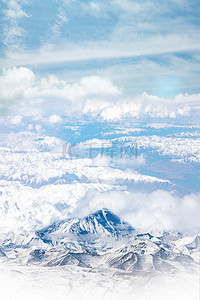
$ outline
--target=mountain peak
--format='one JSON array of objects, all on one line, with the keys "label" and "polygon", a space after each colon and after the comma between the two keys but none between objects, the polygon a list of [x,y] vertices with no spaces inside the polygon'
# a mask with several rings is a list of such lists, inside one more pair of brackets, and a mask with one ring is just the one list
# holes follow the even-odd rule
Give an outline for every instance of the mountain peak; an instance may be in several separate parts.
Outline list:
[{"label": "mountain peak", "polygon": [[65,237],[69,233],[81,236],[90,234],[94,235],[116,236],[116,237],[120,236],[124,236],[130,234],[134,231],[133,227],[127,223],[123,221],[116,215],[106,208],[103,208],[83,218],[79,219],[68,219],[62,222],[54,223],[48,227],[41,230],[36,233],[43,241],[47,242],[51,242],[51,235],[57,235],[59,232],[59,235]]},{"label": "mountain peak", "polygon": [[120,218],[115,214],[113,212],[106,208],[103,208],[87,216],[86,218],[92,216],[93,216],[105,219],[110,218],[114,218],[118,220],[120,220]]},{"label": "mountain peak", "polygon": [[79,221],[79,226],[81,230],[79,233],[84,232],[84,234],[89,233],[101,234],[114,235],[116,236],[121,235],[125,235],[132,232],[134,229],[127,223],[123,221],[116,215],[106,208],[97,211],[96,212],[85,217]]}]

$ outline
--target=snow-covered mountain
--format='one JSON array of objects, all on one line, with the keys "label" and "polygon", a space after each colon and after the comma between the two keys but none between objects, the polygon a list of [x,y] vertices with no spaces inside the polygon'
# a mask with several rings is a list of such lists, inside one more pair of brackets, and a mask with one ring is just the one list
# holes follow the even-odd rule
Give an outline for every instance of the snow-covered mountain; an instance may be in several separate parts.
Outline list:
[{"label": "snow-covered mountain", "polygon": [[64,235],[68,233],[73,233],[79,235],[95,234],[98,235],[111,235],[113,236],[126,235],[133,232],[135,230],[128,223],[124,222],[116,215],[106,209],[102,209],[81,219],[69,219],[61,222],[55,223],[48,227],[37,232],[38,236],[42,238],[53,234],[54,233],[59,233]]},{"label": "snow-covered mountain", "polygon": [[164,271],[179,270],[193,268],[198,261],[197,259],[199,252],[199,236],[191,237],[183,237],[180,233],[164,232],[138,232],[134,228],[107,209],[102,209],[81,219],[74,219],[72,218],[56,222],[49,226],[30,234],[21,233],[17,236],[10,233],[6,237],[1,236],[1,255],[2,259],[25,264],[35,264],[45,266],[58,266],[73,265],[86,268],[94,268],[98,267],[105,268],[112,268],[130,272],[137,271]]}]

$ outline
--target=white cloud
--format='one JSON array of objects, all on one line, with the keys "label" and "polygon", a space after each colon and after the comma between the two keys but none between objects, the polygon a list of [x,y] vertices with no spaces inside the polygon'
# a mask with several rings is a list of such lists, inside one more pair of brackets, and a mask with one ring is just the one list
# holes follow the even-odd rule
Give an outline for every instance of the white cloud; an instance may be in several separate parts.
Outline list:
[{"label": "white cloud", "polygon": [[42,128],[42,126],[38,124],[35,126],[35,130],[38,131],[40,131]]},{"label": "white cloud", "polygon": [[115,159],[112,161],[111,166],[128,169],[133,168],[137,168],[145,164],[145,158],[143,154],[140,155],[136,157],[123,157],[120,159],[115,160]]},{"label": "white cloud", "polygon": [[145,116],[152,118],[162,118],[160,119],[167,118],[174,119],[181,116],[188,116],[192,114],[191,110],[195,113],[199,114],[200,108],[199,104],[200,94],[189,95],[187,94],[184,95],[180,94],[172,99],[161,98],[156,96],[150,95],[144,93],[137,97],[130,99],[126,99],[122,102],[118,102],[114,104],[111,104],[103,109],[100,113],[103,119],[108,120],[119,120],[125,117],[135,117],[137,118]]},{"label": "white cloud", "polygon": [[172,193],[162,190],[158,190],[151,193],[144,193],[124,191],[114,191],[102,193],[90,192],[80,203],[74,213],[80,216],[84,216],[101,208],[106,207],[124,219],[137,229],[148,230],[158,229],[162,230],[178,230],[189,233],[197,233],[200,227],[200,221],[199,217],[200,211],[200,194],[189,194],[181,198]]},{"label": "white cloud", "polygon": [[[0,78],[0,104],[2,109],[10,107],[20,101],[24,101],[24,104],[19,107],[20,110],[15,114],[19,115],[34,116],[35,120],[39,117],[40,120],[43,115],[49,119],[49,122],[56,123],[61,122],[61,116],[81,117],[86,116],[111,121],[119,120],[130,117],[133,118],[168,118],[173,119],[181,117],[198,116],[200,112],[200,107],[199,102],[200,98],[200,94],[179,94],[173,98],[162,98],[144,93],[136,97],[126,97],[121,89],[113,84],[110,80],[97,76],[92,76],[84,77],[74,83],[69,83],[65,80],[61,80],[54,76],[45,77],[36,79],[35,75],[30,69],[22,67],[18,68],[15,67],[12,69],[5,70]],[[25,101],[29,100],[26,107]]]},{"label": "white cloud", "polygon": [[[159,83],[171,67],[174,71],[169,74],[169,78],[175,74],[176,79],[181,81],[174,83],[172,94],[178,93],[181,91],[198,91],[198,77],[196,72],[199,72],[195,57],[200,47],[199,40],[195,37],[199,36],[199,29],[192,17],[188,19],[185,13],[190,6],[188,1],[167,1],[161,4],[159,1],[132,1],[128,0],[120,1],[116,0],[112,1],[86,1],[66,1],[62,0],[58,5],[54,15],[49,24],[50,26],[41,32],[45,36],[39,36],[40,43],[36,46],[24,49],[24,51],[16,51],[1,60],[1,66],[7,67],[15,65],[29,65],[45,64],[42,68],[48,68],[50,64],[78,61],[86,61],[78,71],[74,69],[74,65],[68,69],[69,77],[77,72],[83,72],[84,74],[91,74],[91,66],[95,68],[98,64],[100,73],[102,68],[116,67],[116,71],[112,75],[116,78],[120,79],[117,83],[114,79],[115,85],[132,86],[132,90],[137,94],[143,92],[143,85],[148,93],[157,94],[157,82],[159,86],[158,89],[162,89],[163,85]],[[99,24],[97,19],[97,34],[90,36],[89,40],[85,38],[88,34],[78,34],[81,29],[72,16],[76,16],[77,12],[80,17],[89,18],[82,30],[90,32],[90,21],[95,22],[94,16],[101,17],[106,15],[107,18],[105,28],[98,28]],[[14,8],[16,21],[22,20],[27,17],[27,13],[23,7],[24,1],[12,1],[18,5],[18,9]],[[4,26],[10,30],[10,36],[16,36],[16,40],[23,38],[24,32],[24,28],[20,27],[19,21],[17,26]],[[177,55],[171,55],[170,62],[166,53],[172,53],[191,50],[191,59]],[[140,59],[128,59],[129,70],[125,71],[120,68],[119,64],[124,66],[126,63],[118,58],[124,58],[138,57]],[[114,63],[106,59],[117,58]],[[18,42],[13,40],[12,45],[14,46]],[[157,55],[161,53],[165,55],[161,57]],[[179,59],[178,64],[173,62]],[[142,56],[145,61],[140,61]],[[171,15],[177,11],[177,15]],[[195,55],[193,49],[197,49]],[[53,31],[50,37],[51,28]],[[173,119],[174,114],[170,113]],[[171,14],[173,6],[174,12]],[[44,40],[44,45],[40,45]],[[92,62],[87,63],[88,59]],[[106,115],[110,114],[107,110]],[[35,44],[35,35],[33,38]],[[112,20],[113,15],[116,17]],[[66,27],[62,28],[65,23]],[[6,32],[5,36],[9,36]],[[152,66],[154,63],[156,67]]]},{"label": "white cloud", "polygon": [[15,116],[9,119],[9,123],[13,125],[20,125],[22,121],[22,116],[18,115]]},{"label": "white cloud", "polygon": [[24,100],[29,97],[29,93],[33,86],[35,78],[34,74],[30,69],[21,67],[19,68],[15,68],[11,69],[3,70],[3,74],[0,78],[0,109],[4,109],[9,108],[16,104],[20,101]]},{"label": "white cloud", "polygon": [[21,60],[23,59],[23,65],[64,63],[69,62],[74,62],[90,60],[102,59],[126,58],[151,55],[157,55],[185,51],[198,50],[200,47],[200,42],[196,38],[199,34],[199,29],[195,29],[189,32],[179,34],[177,33],[163,35],[159,34],[146,37],[142,39],[136,39],[134,34],[134,39],[132,32],[117,36],[113,36],[112,40],[101,40],[85,41],[80,44],[76,44],[68,41],[67,44],[56,45],[56,49],[52,50],[52,45],[48,48],[46,44],[38,50],[26,52],[27,51],[21,51],[18,55],[15,53],[9,55],[9,61],[4,60],[2,63],[4,67],[6,64],[13,65],[21,65]]},{"label": "white cloud", "polygon": [[180,107],[178,110],[178,114],[182,115],[183,116],[189,116],[190,114],[191,109],[187,104],[186,106]]},{"label": "white cloud", "polygon": [[53,115],[51,115],[48,120],[50,124],[55,124],[62,123],[62,118],[59,116],[55,114]]},{"label": "white cloud", "polygon": [[99,154],[93,159],[92,164],[93,162],[93,166],[99,167],[103,167],[111,165],[110,164],[111,158],[107,156],[104,155],[103,157],[101,154]]},{"label": "white cloud", "polygon": [[12,0],[10,1],[6,1],[8,6],[8,8],[4,10],[4,11],[6,18],[11,19],[19,19],[23,17],[28,17],[27,13],[24,11],[18,2],[19,1]]},{"label": "white cloud", "polygon": [[99,17],[103,18],[102,17],[106,16],[106,7],[108,7],[108,3],[102,3],[101,1],[97,2],[93,1],[91,1],[87,3],[82,2],[81,5],[82,11],[87,14],[90,15],[100,18]]},{"label": "white cloud", "polygon": [[110,2],[111,6],[116,9],[116,8],[121,10],[121,11],[129,14],[136,15],[140,14],[144,12],[148,12],[150,10],[155,9],[155,5],[149,1],[142,3],[135,1],[133,2],[129,0],[119,1],[121,0],[111,0]]},{"label": "white cloud", "polygon": [[3,18],[6,22],[3,27],[4,38],[2,42],[6,46],[6,50],[7,54],[12,53],[19,52],[19,50],[24,48],[22,41],[23,41],[23,37],[25,33],[25,31],[20,25],[19,21],[24,18],[28,18],[28,15],[24,9],[22,7],[22,0],[20,4],[20,2],[16,0],[7,0],[2,1],[6,4],[6,9],[3,10],[4,18]]},{"label": "white cloud", "polygon": [[93,166],[104,167],[108,166],[121,168],[126,169],[138,168],[140,166],[145,164],[145,158],[143,154],[139,155],[141,156],[133,157],[116,157],[112,158],[108,156],[99,154],[91,161],[93,162]]},{"label": "white cloud", "polygon": [[69,21],[67,15],[67,10],[65,6],[67,4],[63,1],[60,1],[60,6],[58,6],[58,12],[57,10],[56,20],[54,24],[53,24],[51,28],[52,31],[52,35],[51,39],[54,40],[55,40],[55,38],[61,34],[61,30],[64,24],[68,22]]}]

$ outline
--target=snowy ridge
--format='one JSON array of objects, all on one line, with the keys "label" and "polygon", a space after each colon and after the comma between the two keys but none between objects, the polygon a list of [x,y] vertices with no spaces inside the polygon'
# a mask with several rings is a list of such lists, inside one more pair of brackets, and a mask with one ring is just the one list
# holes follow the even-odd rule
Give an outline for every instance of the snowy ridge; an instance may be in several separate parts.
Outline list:
[{"label": "snowy ridge", "polygon": [[112,235],[110,236],[126,235],[130,233],[134,230],[129,224],[120,220],[120,218],[106,209],[103,209],[87,216],[82,219],[70,219],[66,221],[55,223],[48,227],[43,230],[37,232],[38,236],[43,236],[47,234],[56,233],[62,234],[61,233],[67,234],[65,233],[71,233],[79,235],[93,234],[100,235]]},{"label": "snowy ridge", "polygon": [[168,232],[158,233],[139,233],[134,228],[107,209],[102,209],[81,219],[74,219],[72,218],[57,222],[32,234],[26,234],[22,232],[19,236],[11,233],[5,236],[1,236],[1,259],[16,262],[23,264],[30,264],[46,266],[58,266],[73,265],[85,268],[97,268],[95,267],[119,269],[130,272],[137,271],[166,271],[181,270],[190,268],[193,269],[197,262],[200,248],[200,240],[199,236],[184,238],[181,234]]}]

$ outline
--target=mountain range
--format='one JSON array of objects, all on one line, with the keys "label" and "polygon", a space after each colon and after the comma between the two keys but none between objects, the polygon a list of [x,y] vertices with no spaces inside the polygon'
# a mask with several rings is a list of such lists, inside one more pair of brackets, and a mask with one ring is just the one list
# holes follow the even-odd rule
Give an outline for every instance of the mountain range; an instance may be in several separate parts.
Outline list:
[{"label": "mountain range", "polygon": [[116,215],[107,209],[102,209],[83,218],[71,218],[54,223],[49,226],[31,233],[22,232],[18,234],[11,232],[5,236],[1,236],[1,240],[0,257],[2,261],[9,261],[27,265],[31,264],[45,266],[76,266],[84,268],[111,268],[127,272],[140,271],[171,271],[187,269],[193,269],[197,265],[200,249],[200,236],[184,237],[180,232],[161,232],[157,231],[143,232],[139,232],[126,222],[122,220]]}]

